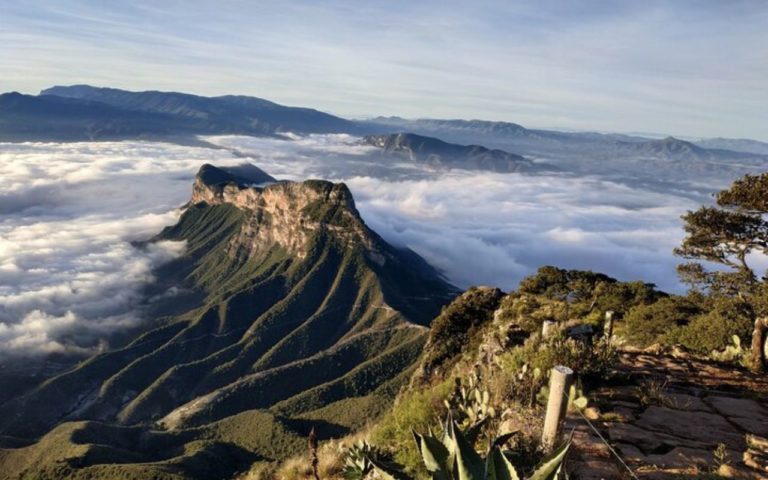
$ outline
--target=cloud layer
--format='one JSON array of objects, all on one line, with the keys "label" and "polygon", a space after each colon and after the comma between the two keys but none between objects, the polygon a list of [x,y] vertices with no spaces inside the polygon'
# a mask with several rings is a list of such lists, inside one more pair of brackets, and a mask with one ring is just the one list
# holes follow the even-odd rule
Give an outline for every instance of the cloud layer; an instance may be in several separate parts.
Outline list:
[{"label": "cloud layer", "polygon": [[371,155],[371,149],[357,145],[353,136],[306,136],[287,145],[279,140],[244,137],[210,137],[208,141],[236,150],[279,177],[296,179],[313,176],[346,182],[354,194],[358,207],[367,223],[390,242],[411,248],[446,273],[450,280],[462,287],[478,284],[496,285],[508,289],[514,288],[520,279],[546,264],[600,271],[625,280],[639,279],[655,283],[667,290],[680,291],[674,266],[679,262],[671,253],[683,237],[680,214],[697,206],[687,192],[670,185],[668,192],[648,189],[594,176],[498,174],[457,170],[438,173]]},{"label": "cloud layer", "polygon": [[0,232],[0,354],[21,354],[83,352],[92,350],[110,333],[136,324],[141,319],[137,309],[141,288],[152,280],[152,268],[182,253],[183,244],[168,242],[155,244],[144,250],[135,249],[130,242],[149,238],[177,219],[179,206],[188,198],[194,173],[202,162],[237,163],[226,151],[137,142],[106,143],[43,144],[0,144]]},{"label": "cloud layer", "polygon": [[642,279],[669,290],[679,290],[671,251],[682,236],[679,215],[696,203],[676,192],[651,191],[595,177],[535,176],[460,171],[437,172],[379,157],[348,135],[315,135],[290,141],[241,137],[207,137],[218,149],[143,142],[46,144],[0,144],[0,266],[0,355],[94,351],[112,333],[140,322],[141,288],[151,281],[153,268],[183,252],[183,244],[164,242],[140,251],[129,242],[147,239],[178,218],[178,209],[189,197],[193,175],[202,163],[233,164],[250,161],[278,178],[299,180],[312,177],[347,182],[365,221],[389,242],[414,249],[459,286],[486,284],[512,289],[522,277],[544,264],[601,271],[623,280]]}]

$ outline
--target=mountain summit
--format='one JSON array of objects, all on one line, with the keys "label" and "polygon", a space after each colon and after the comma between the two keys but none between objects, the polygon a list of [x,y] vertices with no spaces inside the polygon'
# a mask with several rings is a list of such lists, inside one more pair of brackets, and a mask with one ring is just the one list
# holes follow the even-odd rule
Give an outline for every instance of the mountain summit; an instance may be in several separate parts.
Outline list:
[{"label": "mountain summit", "polygon": [[[316,427],[320,435],[340,434],[364,424],[389,404],[400,385],[404,385],[424,344],[427,326],[457,291],[415,253],[391,246],[365,224],[346,185],[317,180],[299,182],[277,181],[256,167],[219,168],[204,164],[195,179],[191,201],[176,225],[166,228],[153,241],[184,241],[186,253],[157,272],[158,282],[180,292],[175,311],[148,324],[144,332],[123,347],[98,354],[65,373],[44,382],[21,397],[0,406],[0,434],[28,447],[1,451],[6,465],[19,465],[40,476],[68,464],[67,476],[86,472],[100,479],[151,468],[191,478],[204,478],[219,460],[229,468],[242,468],[255,458],[278,459],[301,450],[308,427]],[[60,449],[46,451],[51,442],[62,444]]]}]

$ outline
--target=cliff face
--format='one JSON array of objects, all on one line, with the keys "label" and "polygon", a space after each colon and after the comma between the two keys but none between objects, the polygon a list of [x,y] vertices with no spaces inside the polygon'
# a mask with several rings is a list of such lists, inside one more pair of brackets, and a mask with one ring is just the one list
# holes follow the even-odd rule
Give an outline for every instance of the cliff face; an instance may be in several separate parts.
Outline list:
[{"label": "cliff face", "polygon": [[[235,177],[214,183],[206,180],[205,176],[199,174],[195,179],[191,200],[191,204],[204,203],[210,205],[232,205],[245,212],[245,218],[242,228],[229,245],[228,252],[233,256],[250,258],[275,244],[301,259],[306,257],[313,235],[327,234],[346,245],[361,244],[367,249],[370,257],[380,263],[386,260],[378,244],[381,240],[365,225],[358,212],[352,195],[346,185],[317,180],[298,182],[276,182],[258,185],[249,185],[236,181]],[[225,174],[225,170],[207,165],[202,168],[209,173],[215,169]],[[215,175],[216,179],[221,180],[224,175]]]}]

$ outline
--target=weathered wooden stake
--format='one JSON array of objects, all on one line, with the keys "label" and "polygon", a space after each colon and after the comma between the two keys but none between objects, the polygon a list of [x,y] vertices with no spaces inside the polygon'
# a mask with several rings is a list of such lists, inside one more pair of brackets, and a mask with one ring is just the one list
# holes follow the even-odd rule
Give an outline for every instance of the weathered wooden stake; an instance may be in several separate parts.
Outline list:
[{"label": "weathered wooden stake", "polygon": [[542,325],[542,338],[545,339],[549,337],[555,330],[557,325],[556,321],[549,320],[545,320]]},{"label": "weathered wooden stake", "polygon": [[542,445],[546,453],[550,451],[558,444],[560,436],[560,431],[561,425],[566,413],[569,400],[568,396],[573,377],[573,371],[569,368],[561,365],[557,365],[551,371],[549,385],[549,394],[542,436]]},{"label": "weathered wooden stake", "polygon": [[613,334],[614,322],[614,311],[610,310],[605,312],[604,334],[605,338],[609,341],[611,340]]}]

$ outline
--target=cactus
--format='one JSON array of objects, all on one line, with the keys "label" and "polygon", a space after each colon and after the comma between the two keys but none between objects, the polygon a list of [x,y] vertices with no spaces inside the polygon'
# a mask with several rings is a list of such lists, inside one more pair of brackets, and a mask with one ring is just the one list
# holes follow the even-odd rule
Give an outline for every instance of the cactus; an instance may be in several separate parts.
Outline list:
[{"label": "cactus", "polygon": [[489,390],[481,388],[481,381],[480,377],[477,373],[473,373],[467,378],[466,385],[462,385],[461,379],[456,379],[456,388],[451,398],[444,401],[446,407],[452,414],[461,419],[463,423],[470,425],[489,418],[495,418],[497,413],[495,408],[491,404]]},{"label": "cactus", "polygon": [[[581,388],[577,388],[575,385],[571,385],[569,391],[569,401],[568,406],[569,410],[573,410],[582,411],[587,407],[589,400],[583,392]],[[536,396],[537,402],[541,405],[546,405],[549,397],[549,387],[545,384],[539,391]]]},{"label": "cactus", "polygon": [[744,349],[741,344],[741,341],[738,335],[732,335],[732,345],[726,346],[724,350],[721,351],[713,350],[709,356],[714,360],[722,362],[737,363],[744,365],[747,363],[748,351]]},{"label": "cactus", "polygon": [[[433,480],[521,480],[520,475],[501,448],[513,433],[496,438],[492,443],[484,459],[473,447],[477,432],[470,429],[462,433],[457,423],[449,416],[441,439],[431,434],[423,435],[414,431],[413,434],[425,466]],[[570,441],[554,451],[551,455],[544,459],[527,480],[553,480],[558,474],[570,445]],[[387,480],[411,480],[405,473],[370,459],[379,476]]]}]

